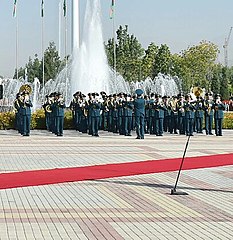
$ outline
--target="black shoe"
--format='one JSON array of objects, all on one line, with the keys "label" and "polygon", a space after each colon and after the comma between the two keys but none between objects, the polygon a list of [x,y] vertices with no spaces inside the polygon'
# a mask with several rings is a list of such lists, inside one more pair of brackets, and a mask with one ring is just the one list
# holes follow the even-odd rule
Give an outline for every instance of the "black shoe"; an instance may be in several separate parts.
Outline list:
[{"label": "black shoe", "polygon": [[137,139],[141,139],[138,135],[136,138]]},{"label": "black shoe", "polygon": [[98,137],[100,136],[97,134],[93,136]]},{"label": "black shoe", "polygon": [[215,135],[213,133],[209,133],[209,135]]}]

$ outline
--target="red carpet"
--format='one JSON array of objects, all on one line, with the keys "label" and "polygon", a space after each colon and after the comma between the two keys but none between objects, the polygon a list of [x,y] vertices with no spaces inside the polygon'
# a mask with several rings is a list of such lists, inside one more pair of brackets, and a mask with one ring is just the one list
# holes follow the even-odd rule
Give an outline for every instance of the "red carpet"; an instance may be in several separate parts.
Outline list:
[{"label": "red carpet", "polygon": [[[102,179],[116,177],[128,176],[144,174],[149,174],[153,173],[174,171],[178,170],[180,166],[181,160],[179,157],[174,159],[154,160],[147,161],[101,165],[89,166],[85,167],[65,168],[59,169],[41,170],[7,173],[0,174],[0,189],[5,189],[9,188],[22,187],[42,185],[59,183]],[[202,168],[215,167],[220,166],[233,165],[233,153],[231,154],[227,154],[186,158],[184,161],[183,170]]]}]

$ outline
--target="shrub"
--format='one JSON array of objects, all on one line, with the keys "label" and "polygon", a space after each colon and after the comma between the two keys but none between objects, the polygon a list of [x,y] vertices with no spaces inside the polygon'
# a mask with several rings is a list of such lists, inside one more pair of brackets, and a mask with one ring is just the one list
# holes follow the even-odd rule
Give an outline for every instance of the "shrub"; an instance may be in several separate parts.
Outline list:
[{"label": "shrub", "polygon": [[[37,111],[32,114],[31,121],[31,128],[34,129],[46,129],[45,117],[45,113],[43,109],[38,109]],[[0,129],[13,129],[15,126],[15,112],[11,111],[12,112],[0,112]],[[224,116],[223,127],[225,129],[233,129],[233,112],[226,112]],[[65,111],[64,122],[64,129],[72,129],[73,127],[72,113],[69,109]]]}]

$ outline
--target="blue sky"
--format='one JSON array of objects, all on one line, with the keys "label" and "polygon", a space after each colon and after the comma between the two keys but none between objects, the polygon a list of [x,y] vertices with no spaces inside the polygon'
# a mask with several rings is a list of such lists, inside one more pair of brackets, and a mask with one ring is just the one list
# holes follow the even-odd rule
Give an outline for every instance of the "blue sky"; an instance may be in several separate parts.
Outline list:
[{"label": "blue sky", "polygon": [[[129,32],[133,34],[137,37],[144,47],[147,47],[150,42],[154,42],[159,45],[165,43],[168,45],[173,53],[177,53],[191,45],[197,44],[202,40],[206,40],[211,41],[218,45],[221,52],[218,60],[223,63],[223,47],[224,41],[228,34],[231,26],[233,26],[233,0],[115,0],[116,4],[116,26],[128,24],[129,28]],[[41,20],[40,13],[41,0],[17,0],[18,31],[19,41],[19,66],[25,66],[30,55],[33,59],[36,52],[41,58]],[[0,74],[7,76],[12,77],[15,66],[15,45],[16,19],[12,17],[13,7],[14,0],[1,0],[0,5],[0,28],[1,32],[0,39]],[[44,0],[45,12],[44,22],[45,26],[45,46],[47,47],[49,41],[55,41],[58,47],[58,6],[59,0]],[[109,17],[109,9],[111,0],[101,0],[102,10],[103,32],[105,41],[112,36],[112,23]],[[229,44],[229,64],[233,65],[233,32]],[[67,0],[68,8],[68,31],[70,34],[70,10],[71,0]],[[80,13],[82,18],[85,8],[86,0],[80,0]],[[70,44],[67,51],[70,53]],[[64,53],[64,47],[62,52]]]}]

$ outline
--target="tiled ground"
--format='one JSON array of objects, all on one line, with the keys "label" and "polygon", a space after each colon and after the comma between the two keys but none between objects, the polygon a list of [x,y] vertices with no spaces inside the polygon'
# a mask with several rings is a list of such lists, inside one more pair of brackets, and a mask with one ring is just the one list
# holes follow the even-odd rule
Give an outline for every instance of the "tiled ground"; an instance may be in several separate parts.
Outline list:
[{"label": "tiled ground", "polygon": [[[163,173],[93,181],[79,182],[0,190],[0,239],[52,239],[56,240],[61,239],[134,239],[233,239],[233,166],[183,171],[179,184],[179,190],[187,192],[188,196],[173,196],[169,194],[178,172]],[[186,141],[186,137],[165,134],[165,137],[146,136],[145,140],[137,140],[133,137],[125,137],[101,132],[100,138],[95,138],[72,131],[65,131],[64,137],[56,137],[44,131],[32,131],[31,137],[21,137],[14,131],[0,131],[0,172],[8,172],[41,169],[61,168],[92,165],[97,164],[151,160],[181,157]],[[232,147],[233,131],[224,131],[224,137],[198,135],[192,137],[188,149],[187,156],[196,156],[227,153],[233,153]]]}]

